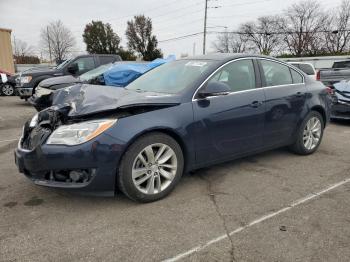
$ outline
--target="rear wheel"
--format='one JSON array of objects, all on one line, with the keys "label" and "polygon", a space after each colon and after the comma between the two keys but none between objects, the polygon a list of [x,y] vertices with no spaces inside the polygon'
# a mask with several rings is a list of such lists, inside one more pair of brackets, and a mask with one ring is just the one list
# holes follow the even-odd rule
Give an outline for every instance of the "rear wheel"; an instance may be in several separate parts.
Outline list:
[{"label": "rear wheel", "polygon": [[158,200],[169,194],[174,188],[180,179],[183,171],[184,162],[182,150],[178,143],[171,137],[162,133],[151,133],[137,139],[129,148],[122,159],[119,169],[118,178],[118,185],[122,192],[128,197],[133,200],[143,202],[149,202]]},{"label": "rear wheel", "polygon": [[1,87],[1,91],[0,89],[2,95],[7,96],[13,96],[14,94],[14,87],[11,85],[7,83],[5,85],[4,83]]},{"label": "rear wheel", "polygon": [[295,142],[291,147],[292,151],[298,154],[304,155],[311,154],[316,151],[320,144],[323,136],[324,124],[323,118],[320,113],[315,111],[311,111],[307,116],[299,128]]}]

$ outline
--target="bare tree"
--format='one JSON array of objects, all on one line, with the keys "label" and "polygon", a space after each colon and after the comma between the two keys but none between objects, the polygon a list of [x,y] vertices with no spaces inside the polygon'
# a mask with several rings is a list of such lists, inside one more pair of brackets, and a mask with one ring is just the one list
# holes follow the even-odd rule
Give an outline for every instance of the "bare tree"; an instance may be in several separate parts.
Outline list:
[{"label": "bare tree", "polygon": [[33,46],[29,46],[26,42],[16,38],[14,38],[12,44],[13,48],[14,56],[18,57],[22,57],[29,56],[33,55],[34,50]]},{"label": "bare tree", "polygon": [[350,0],[343,0],[340,6],[334,10],[330,12],[332,14],[328,18],[324,25],[324,40],[327,51],[335,54],[344,52],[349,49],[350,31],[348,31],[350,24]]},{"label": "bare tree", "polygon": [[44,51],[48,54],[52,54],[56,61],[61,61],[67,58],[67,55],[72,52],[72,51],[75,46],[75,39],[71,31],[65,26],[64,27],[63,23],[60,20],[52,22],[41,30],[41,44]]},{"label": "bare tree", "polygon": [[256,22],[251,22],[245,23],[241,25],[241,30],[244,34],[244,36],[248,41],[252,43],[261,54],[270,55],[271,53],[279,51],[281,48],[281,35],[277,33],[279,26],[278,27],[279,21],[279,17],[275,16],[264,16],[258,18]]},{"label": "bare tree", "polygon": [[217,34],[217,39],[212,44],[213,48],[218,52],[225,53],[241,53],[246,52],[248,51],[247,40],[241,35],[243,34],[238,34],[231,32],[226,32],[220,33]]},{"label": "bare tree", "polygon": [[296,3],[284,11],[284,18],[280,25],[280,30],[284,32],[284,40],[290,52],[297,56],[312,54],[316,54],[323,49],[323,41],[321,41],[321,36],[320,31],[322,30],[322,26],[326,19],[326,15],[322,11],[320,4],[315,1],[308,0]]}]

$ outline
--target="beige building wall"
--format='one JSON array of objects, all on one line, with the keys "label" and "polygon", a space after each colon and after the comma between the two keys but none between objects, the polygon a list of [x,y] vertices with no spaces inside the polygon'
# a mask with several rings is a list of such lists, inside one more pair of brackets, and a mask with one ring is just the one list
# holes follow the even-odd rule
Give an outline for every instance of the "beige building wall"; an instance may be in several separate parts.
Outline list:
[{"label": "beige building wall", "polygon": [[0,28],[0,69],[2,69],[10,72],[13,73],[15,72],[13,57],[12,47],[11,42],[11,30],[9,29]]}]

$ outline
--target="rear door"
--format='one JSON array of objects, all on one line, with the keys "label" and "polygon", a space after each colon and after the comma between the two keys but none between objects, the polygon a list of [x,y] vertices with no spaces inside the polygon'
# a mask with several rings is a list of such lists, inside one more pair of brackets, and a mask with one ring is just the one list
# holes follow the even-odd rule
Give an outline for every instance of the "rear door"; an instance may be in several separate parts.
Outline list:
[{"label": "rear door", "polygon": [[229,94],[201,99],[194,97],[193,106],[195,122],[196,122],[196,133],[195,138],[197,164],[203,164],[223,160],[255,150],[262,146],[265,108],[264,105],[264,90],[260,88],[260,78],[257,65],[253,59],[242,59],[228,63],[216,72],[206,83],[213,81],[219,81],[228,85],[232,91]]},{"label": "rear door", "polygon": [[264,146],[274,146],[287,143],[290,141],[294,133],[303,110],[306,110],[306,89],[304,81],[304,76],[292,68],[275,60],[262,59],[258,59],[266,98],[266,108],[264,134]]}]

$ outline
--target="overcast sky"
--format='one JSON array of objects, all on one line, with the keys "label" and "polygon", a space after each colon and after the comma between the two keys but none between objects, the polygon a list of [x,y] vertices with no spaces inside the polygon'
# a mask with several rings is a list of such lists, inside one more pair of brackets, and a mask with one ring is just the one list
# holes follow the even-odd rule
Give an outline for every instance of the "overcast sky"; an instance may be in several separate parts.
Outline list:
[{"label": "overcast sky", "polygon": [[[40,48],[39,44],[40,30],[51,21],[60,19],[74,34],[77,44],[75,50],[76,54],[85,53],[85,46],[81,37],[85,24],[93,20],[101,20],[112,24],[113,29],[122,39],[122,45],[126,46],[125,30],[127,21],[137,14],[144,14],[152,18],[155,36],[160,41],[159,45],[165,55],[174,54],[178,57],[182,54],[192,55],[193,51],[197,54],[202,54],[202,35],[192,37],[180,40],[161,42],[165,40],[203,31],[204,9],[205,0],[130,0],[124,1],[118,0],[22,0],[0,0],[0,27],[13,29],[12,35],[32,45],[37,55],[40,55]],[[240,23],[252,20],[260,16],[280,13],[286,8],[295,2],[295,0],[209,0],[208,7],[220,7],[208,9],[208,30],[223,31],[226,25],[230,31],[236,29]],[[331,9],[340,4],[341,0],[319,0],[324,9]],[[215,39],[215,35],[209,34],[207,40],[207,51],[212,51],[212,43]]]}]

